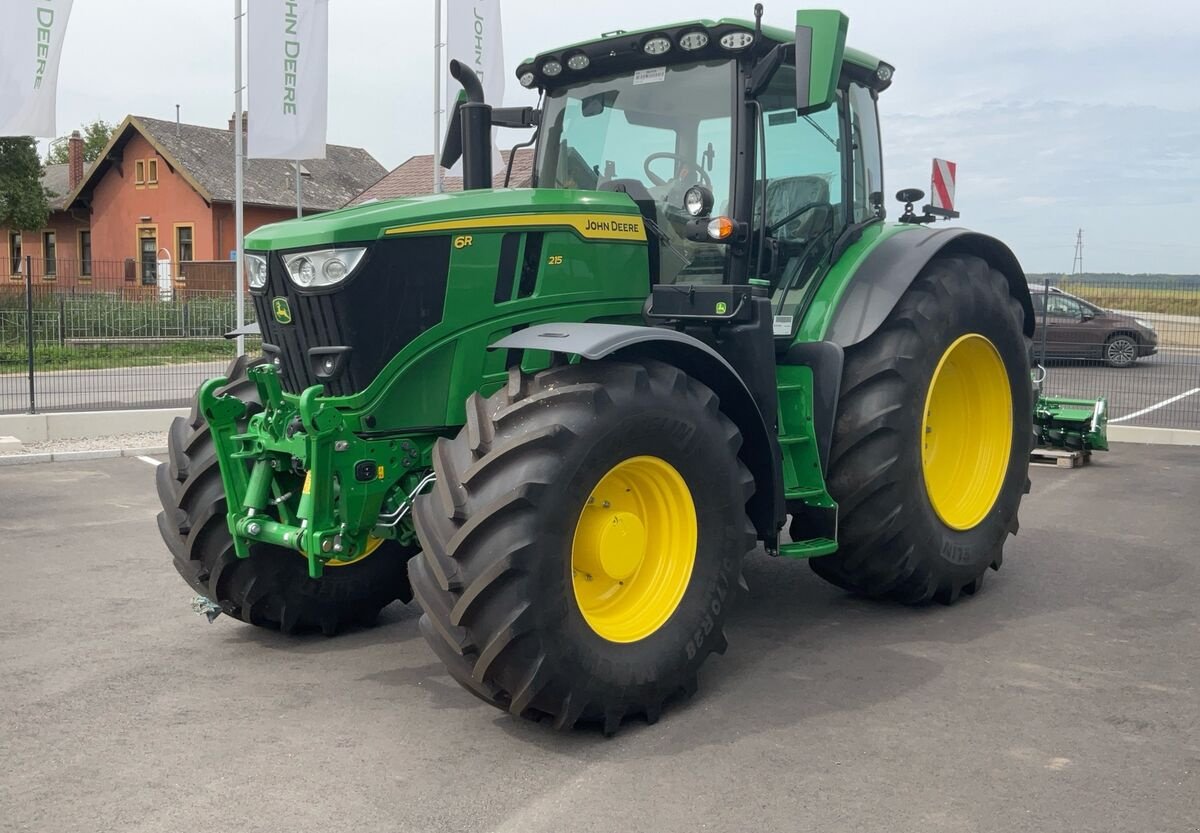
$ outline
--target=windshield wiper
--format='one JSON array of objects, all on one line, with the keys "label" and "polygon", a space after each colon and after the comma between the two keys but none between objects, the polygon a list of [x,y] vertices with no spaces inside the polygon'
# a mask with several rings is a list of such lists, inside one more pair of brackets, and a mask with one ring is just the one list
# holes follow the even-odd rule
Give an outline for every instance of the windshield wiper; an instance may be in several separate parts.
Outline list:
[{"label": "windshield wiper", "polygon": [[823,128],[813,119],[807,115],[801,116],[837,149],[838,147],[838,142]]},{"label": "windshield wiper", "polygon": [[688,267],[692,265],[692,260],[674,246],[665,232],[650,218],[643,215],[643,218],[646,224],[655,234],[663,245],[668,249],[680,260],[684,267]]}]

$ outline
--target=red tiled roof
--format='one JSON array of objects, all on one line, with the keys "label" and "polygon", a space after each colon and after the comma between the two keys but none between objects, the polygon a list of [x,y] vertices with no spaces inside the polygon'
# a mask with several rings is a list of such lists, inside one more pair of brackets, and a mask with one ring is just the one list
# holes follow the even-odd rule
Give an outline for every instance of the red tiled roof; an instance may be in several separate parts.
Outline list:
[{"label": "red tiled roof", "polygon": [[[432,193],[433,155],[426,154],[412,157],[389,173],[369,188],[349,201],[349,206],[373,200],[383,200]],[[527,187],[531,179],[534,156],[534,148],[523,148],[516,151],[510,183],[510,187]],[[494,171],[493,187],[504,187],[505,171],[511,151],[504,149],[501,153],[504,165]],[[443,176],[443,191],[462,191],[462,177]]]}]

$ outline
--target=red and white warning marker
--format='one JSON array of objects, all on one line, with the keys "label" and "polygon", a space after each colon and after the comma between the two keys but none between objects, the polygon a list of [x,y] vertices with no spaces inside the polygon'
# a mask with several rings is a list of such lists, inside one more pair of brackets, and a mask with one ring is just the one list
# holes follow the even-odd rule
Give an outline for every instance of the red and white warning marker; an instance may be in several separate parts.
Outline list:
[{"label": "red and white warning marker", "polygon": [[956,162],[934,158],[932,168],[932,183],[931,194],[933,207],[946,211],[954,211],[956,175]]}]

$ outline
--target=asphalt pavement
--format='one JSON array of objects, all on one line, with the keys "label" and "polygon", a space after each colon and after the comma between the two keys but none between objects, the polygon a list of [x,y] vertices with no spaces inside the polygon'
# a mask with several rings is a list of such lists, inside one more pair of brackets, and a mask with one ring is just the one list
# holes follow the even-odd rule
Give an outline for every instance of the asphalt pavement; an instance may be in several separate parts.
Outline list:
[{"label": "asphalt pavement", "polygon": [[1034,468],[1019,535],[982,593],[955,606],[909,609],[853,598],[820,581],[804,564],[755,556],[746,567],[751,596],[732,613],[729,652],[705,665],[699,695],[668,708],[658,724],[629,723],[611,740],[589,730],[562,733],[496,712],[453,684],[417,633],[415,607],[392,605],[378,627],[338,636],[289,638],[220,617],[212,626],[189,609],[190,592],[174,571],[153,522],[158,508],[150,465],[137,459],[0,468],[0,747],[0,831],[322,831],[605,831],[876,831],[1182,833],[1200,825],[1200,570],[1198,566],[1200,449],[1122,445],[1083,469]]},{"label": "asphalt pavement", "polygon": [[[218,361],[88,370],[64,370],[36,371],[34,375],[34,391],[35,407],[40,411],[65,411],[177,407],[189,405],[199,385],[205,380],[222,374],[228,364],[227,359]],[[29,405],[29,382],[27,373],[7,372],[0,375],[0,414],[26,412]]]},{"label": "asphalt pavement", "polygon": [[[1143,358],[1129,368],[1113,369],[1095,363],[1056,360],[1048,363],[1047,393],[1085,398],[1108,397],[1111,417],[1124,425],[1200,429],[1200,348],[1166,348],[1156,356]],[[146,367],[83,371],[56,371],[35,373],[36,406],[42,411],[172,407],[188,406],[201,381],[224,372],[225,361]],[[28,409],[28,379],[24,374],[0,374],[0,413],[21,413]]]},{"label": "asphalt pavement", "polygon": [[1111,368],[1095,362],[1052,360],[1046,363],[1047,377],[1043,387],[1046,394],[1091,399],[1101,396],[1108,398],[1110,419],[1117,424],[1136,426],[1200,430],[1200,348],[1165,348],[1156,355],[1142,358],[1127,368]]}]

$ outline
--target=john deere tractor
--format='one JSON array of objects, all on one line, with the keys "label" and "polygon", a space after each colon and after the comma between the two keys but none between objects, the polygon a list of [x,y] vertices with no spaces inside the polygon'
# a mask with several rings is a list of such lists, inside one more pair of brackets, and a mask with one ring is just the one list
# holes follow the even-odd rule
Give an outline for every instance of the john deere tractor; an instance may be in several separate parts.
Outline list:
[{"label": "john deere tractor", "polygon": [[[261,228],[246,238],[248,279],[261,329],[263,354],[202,385],[193,414],[170,430],[170,462],[159,468],[160,528],[180,571],[211,611],[287,632],[371,621],[392,600],[414,597],[423,610],[419,629],[455,679],[489,704],[562,727],[595,722],[611,733],[626,715],[656,720],[665,701],[694,689],[704,659],[727,648],[724,628],[749,552],[807,560],[819,576],[852,593],[915,605],[977,593],[1017,526],[1033,433],[1030,297],[1020,265],[1004,243],[959,227],[931,227],[936,211],[911,209],[887,223],[876,102],[893,80],[893,66],[845,46],[848,19],[837,11],[799,11],[792,30],[763,26],[759,6],[753,20],[702,20],[602,37],[540,54],[517,67],[518,82],[541,93],[537,108],[492,108],[469,66],[450,67],[464,87],[442,162],[462,157],[465,191],[373,203]],[[490,133],[497,126],[532,128],[537,149],[531,187],[492,188]]]}]

